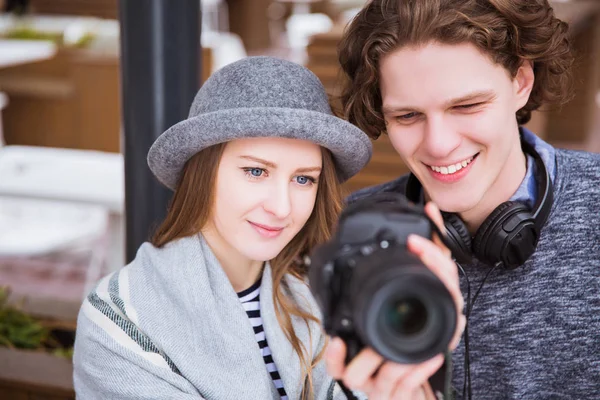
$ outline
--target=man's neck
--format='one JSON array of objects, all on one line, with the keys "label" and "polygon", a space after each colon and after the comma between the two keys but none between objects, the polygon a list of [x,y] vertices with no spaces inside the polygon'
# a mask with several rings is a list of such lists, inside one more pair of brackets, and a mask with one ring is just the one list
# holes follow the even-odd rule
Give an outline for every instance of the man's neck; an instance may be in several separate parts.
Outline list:
[{"label": "man's neck", "polygon": [[527,158],[520,146],[515,146],[506,162],[505,167],[479,203],[472,209],[460,214],[461,219],[465,222],[469,231],[473,236],[488,216],[502,203],[509,200],[517,190],[525,178],[527,170]]}]

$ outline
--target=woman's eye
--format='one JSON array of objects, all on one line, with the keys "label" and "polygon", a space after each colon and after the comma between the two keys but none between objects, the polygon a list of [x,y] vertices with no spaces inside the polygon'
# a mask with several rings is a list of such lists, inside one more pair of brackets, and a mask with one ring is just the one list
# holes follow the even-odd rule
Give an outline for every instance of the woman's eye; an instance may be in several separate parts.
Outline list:
[{"label": "woman's eye", "polygon": [[315,183],[316,180],[314,178],[307,176],[298,176],[296,179],[297,182],[302,185],[312,184]]},{"label": "woman's eye", "polygon": [[257,178],[263,176],[263,175],[265,172],[266,171],[262,168],[254,167],[246,167],[248,168],[243,168],[243,169],[248,176],[252,178]]}]

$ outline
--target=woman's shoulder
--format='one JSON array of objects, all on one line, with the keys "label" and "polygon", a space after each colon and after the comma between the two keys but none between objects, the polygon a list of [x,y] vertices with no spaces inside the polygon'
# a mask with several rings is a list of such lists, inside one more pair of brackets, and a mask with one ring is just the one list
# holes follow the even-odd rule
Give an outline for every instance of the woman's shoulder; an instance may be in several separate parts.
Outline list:
[{"label": "woman's shoulder", "polygon": [[126,265],[102,277],[89,292],[81,307],[80,315],[85,315],[90,322],[110,330],[116,326],[128,332],[146,331],[154,328],[154,322],[173,313],[180,301],[190,295],[189,280],[190,258],[199,251],[190,242],[193,238],[185,238],[167,244],[159,248],[149,243],[145,243],[140,246],[133,260]]},{"label": "woman's shoulder", "polygon": [[143,243],[138,249],[135,256],[129,263],[118,269],[109,273],[99,280],[89,293],[87,300],[98,308],[107,306],[125,316],[129,314],[122,309],[128,303],[131,309],[142,308],[145,302],[139,300],[154,296],[155,292],[172,292],[166,289],[170,286],[181,287],[181,281],[186,279],[186,268],[189,268],[190,259],[200,258],[201,252],[198,245],[193,244],[194,239],[190,237],[176,240],[158,248],[149,242]]},{"label": "woman's shoulder", "polygon": [[154,281],[158,281],[162,280],[167,281],[182,279],[188,269],[192,266],[198,267],[206,261],[206,255],[197,236],[190,236],[171,241],[160,247],[155,246],[150,242],[144,242],[138,249],[133,259],[118,271],[124,271],[130,277],[129,282],[132,285],[136,285],[143,281],[150,279]]},{"label": "woman's shoulder", "polygon": [[189,257],[196,257],[203,256],[203,250],[197,235],[193,235],[173,240],[160,247],[155,246],[150,242],[144,242],[138,249],[134,259],[131,264],[149,263],[153,264],[160,263],[171,263],[178,260],[189,259]]}]

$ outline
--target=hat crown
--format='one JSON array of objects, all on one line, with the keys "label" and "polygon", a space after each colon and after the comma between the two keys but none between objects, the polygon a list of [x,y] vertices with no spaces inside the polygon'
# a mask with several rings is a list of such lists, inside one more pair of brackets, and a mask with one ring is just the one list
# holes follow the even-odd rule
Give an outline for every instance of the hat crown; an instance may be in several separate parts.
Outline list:
[{"label": "hat crown", "polygon": [[287,108],[308,110],[332,115],[327,96],[321,82],[311,71],[299,64],[288,61],[265,56],[248,57],[223,67],[210,76],[199,90],[190,108],[189,119],[203,114],[231,109],[248,108]]}]

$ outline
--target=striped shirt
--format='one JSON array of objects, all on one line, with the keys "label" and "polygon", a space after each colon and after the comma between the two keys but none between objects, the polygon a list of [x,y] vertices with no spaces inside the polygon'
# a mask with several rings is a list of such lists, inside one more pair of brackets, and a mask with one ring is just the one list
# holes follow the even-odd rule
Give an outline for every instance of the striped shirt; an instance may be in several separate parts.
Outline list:
[{"label": "striped shirt", "polygon": [[259,280],[249,288],[237,294],[249,318],[254,330],[256,340],[261,351],[267,370],[270,374],[276,388],[282,400],[288,400],[282,381],[274,361],[272,357],[270,349],[267,342],[260,313],[260,287],[261,281]]}]

